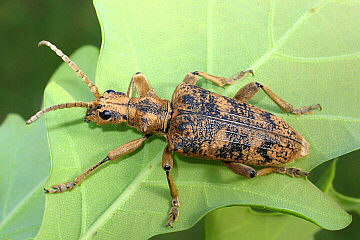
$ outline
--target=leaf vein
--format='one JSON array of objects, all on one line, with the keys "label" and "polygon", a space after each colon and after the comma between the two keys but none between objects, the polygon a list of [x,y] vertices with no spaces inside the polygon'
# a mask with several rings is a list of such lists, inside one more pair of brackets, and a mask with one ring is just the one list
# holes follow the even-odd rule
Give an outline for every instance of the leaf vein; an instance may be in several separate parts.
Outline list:
[{"label": "leaf vein", "polygon": [[[274,45],[274,46],[264,53],[255,63],[248,67],[251,69],[255,71],[257,69],[261,66],[281,48],[289,38],[306,20],[312,16],[312,14],[308,11],[306,11],[282,36]],[[229,93],[234,91],[237,87],[237,83],[228,86],[224,93],[226,95],[230,94]],[[315,6],[313,7],[319,10],[318,11],[328,3],[328,1],[322,1],[322,2]]]},{"label": "leaf vein", "polygon": [[11,218],[15,216],[18,211],[22,209],[20,208],[27,203],[26,202],[40,189],[38,188],[42,188],[43,184],[44,185],[48,177],[46,176],[43,180],[30,191],[29,194],[25,196],[19,204],[8,214],[6,218],[2,219],[4,220],[0,222],[0,230],[3,229],[4,225],[5,227],[6,225]]},{"label": "leaf vein", "polygon": [[290,60],[298,62],[327,62],[343,60],[357,59],[359,60],[360,55],[360,51],[357,52],[341,55],[321,57],[316,57],[310,58],[293,56],[284,54],[282,53],[276,53],[276,56],[278,56],[284,59]]},{"label": "leaf vein", "polygon": [[162,153],[161,150],[154,158],[151,162],[144,166],[142,171],[140,171],[136,178],[133,181],[120,195],[114,202],[87,230],[81,237],[80,239],[87,239],[91,238],[92,235],[106,223],[111,216],[113,216],[113,213],[117,211],[121,205],[125,203],[127,199],[131,197],[135,192],[140,185],[143,184],[143,180],[155,169],[154,167],[150,168],[149,167],[150,165],[154,165],[157,161],[160,161]]}]

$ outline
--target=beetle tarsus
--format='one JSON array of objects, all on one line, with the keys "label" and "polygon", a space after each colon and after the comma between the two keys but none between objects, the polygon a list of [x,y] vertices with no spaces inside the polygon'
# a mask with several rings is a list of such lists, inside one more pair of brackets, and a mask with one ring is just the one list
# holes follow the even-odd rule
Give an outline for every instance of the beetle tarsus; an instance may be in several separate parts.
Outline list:
[{"label": "beetle tarsus", "polygon": [[62,184],[53,185],[52,188],[53,189],[46,189],[44,188],[45,193],[58,193],[63,192],[68,190],[72,190],[76,184],[72,181],[71,182],[67,182]]},{"label": "beetle tarsus", "polygon": [[292,111],[291,112],[296,115],[309,114],[315,113],[311,110],[315,110],[316,109],[320,111],[322,110],[322,108],[320,104],[316,104],[311,106],[300,108],[296,108],[292,109]]},{"label": "beetle tarsus", "polygon": [[172,223],[175,221],[177,221],[179,213],[178,208],[176,207],[172,207],[169,213],[168,221],[167,226],[171,227],[172,228],[173,228]]},{"label": "beetle tarsus", "polygon": [[293,167],[285,168],[287,167],[277,167],[276,170],[276,172],[293,177],[309,176],[309,173],[307,172],[301,171],[301,169]]},{"label": "beetle tarsus", "polygon": [[171,204],[172,202],[172,208],[170,209],[169,214],[167,226],[171,227],[172,229],[172,223],[178,220],[179,213],[178,208],[179,206],[180,208],[180,204],[178,199],[177,198],[173,198]]}]

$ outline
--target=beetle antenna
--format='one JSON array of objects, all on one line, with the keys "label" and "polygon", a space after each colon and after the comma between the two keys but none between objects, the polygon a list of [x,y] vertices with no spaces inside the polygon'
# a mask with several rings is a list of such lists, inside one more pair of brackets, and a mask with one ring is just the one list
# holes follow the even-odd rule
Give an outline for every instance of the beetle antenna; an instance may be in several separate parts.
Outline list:
[{"label": "beetle antenna", "polygon": [[84,102],[70,102],[72,103],[67,103],[54,105],[44,109],[38,112],[25,122],[28,125],[35,121],[44,114],[48,112],[57,110],[58,109],[70,108],[79,107],[84,108],[88,108],[92,105],[90,103]]},{"label": "beetle antenna", "polygon": [[70,58],[66,55],[59,49],[54,45],[48,41],[40,41],[38,44],[39,48],[41,45],[45,45],[47,46],[59,56],[61,57],[64,62],[68,63],[69,67],[75,71],[77,75],[81,78],[81,80],[87,84],[90,90],[97,100],[98,99],[100,98],[100,93],[99,95],[98,89],[88,78],[77,66],[74,62],[70,60]]}]

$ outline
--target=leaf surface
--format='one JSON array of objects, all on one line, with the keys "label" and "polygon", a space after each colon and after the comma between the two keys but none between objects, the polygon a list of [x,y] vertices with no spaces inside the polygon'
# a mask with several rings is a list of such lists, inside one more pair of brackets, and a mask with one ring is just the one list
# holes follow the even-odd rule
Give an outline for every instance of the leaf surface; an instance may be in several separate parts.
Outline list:
[{"label": "leaf surface", "polygon": [[[354,211],[353,216],[355,220],[351,225],[341,231],[330,231],[322,230],[316,226],[299,218],[274,212],[266,211],[236,206],[219,209],[208,214],[205,218],[205,230],[206,240],[217,239],[252,239],[256,240],[267,239],[323,239],[334,238],[342,234],[351,235],[354,239],[359,238],[354,226],[357,222],[359,217],[355,213],[359,213],[360,199],[347,196],[339,193],[333,188],[333,184],[337,167],[345,164],[345,159],[350,158],[348,154],[341,157],[321,166],[316,172],[320,173],[319,169],[323,170],[320,178],[316,181],[316,185],[326,194],[339,203],[346,211]],[[351,186],[343,185],[341,189],[352,188],[357,186]],[[356,163],[357,159],[353,157],[351,163]],[[355,156],[359,153],[353,152],[350,156]],[[349,172],[355,175],[357,172]]]},{"label": "leaf surface", "polygon": [[308,240],[313,239],[313,235],[320,229],[315,225],[310,223],[302,219],[288,215],[276,213],[263,213],[255,211],[248,207],[232,206],[234,207],[228,207],[217,210],[207,215],[205,219],[205,240],[222,240],[251,239],[257,240],[264,239],[274,239],[283,240],[281,239]]},{"label": "leaf surface", "polygon": [[41,223],[43,217],[45,196],[44,197],[43,188],[48,175],[50,161],[44,118],[30,126],[26,126],[24,121],[19,115],[9,114],[3,123],[0,128],[0,228],[0,239],[26,239],[35,237]]},{"label": "leaf surface", "polygon": [[[291,164],[307,171],[326,161],[359,148],[360,130],[358,87],[359,65],[358,56],[360,51],[357,42],[360,32],[355,30],[360,17],[357,13],[360,5],[320,1],[272,2],[259,5],[252,1],[229,2],[205,1],[158,2],[150,1],[105,1],[97,0],[95,5],[101,24],[104,38],[96,75],[96,83],[101,92],[110,89],[126,92],[132,74],[139,71],[145,73],[151,85],[160,97],[170,99],[175,88],[187,72],[198,70],[227,77],[244,69],[254,69],[255,77],[246,79],[223,89],[203,80],[198,80],[198,85],[227,96],[232,96],[244,85],[250,81],[261,81],[283,98],[298,107],[319,103],[323,105],[323,111],[312,115],[298,116],[284,114],[261,92],[249,102],[277,114],[287,121],[311,143],[310,155]],[[103,167],[71,192],[47,196],[47,214],[39,235],[39,239],[52,237],[89,239],[93,237],[100,239],[145,239],[156,234],[189,228],[208,212],[216,208],[234,204],[260,206],[298,216],[313,222],[327,229],[342,229],[350,223],[351,217],[309,181],[275,174],[249,180],[235,175],[218,162],[182,157],[175,154],[174,180],[179,190],[181,205],[179,221],[172,230],[165,227],[170,200],[165,174],[161,167],[161,156],[166,143],[161,137],[153,137],[142,147],[133,153]],[[104,158],[108,151],[142,135],[124,125],[99,127],[82,123],[83,109],[51,112],[46,118],[53,164],[53,169],[49,185],[71,180],[96,162]],[[89,98],[89,93],[79,99],[56,81],[46,88],[46,105]],[[83,83],[74,75],[72,89],[87,90]],[[76,64],[89,75],[85,65],[80,61]]]}]

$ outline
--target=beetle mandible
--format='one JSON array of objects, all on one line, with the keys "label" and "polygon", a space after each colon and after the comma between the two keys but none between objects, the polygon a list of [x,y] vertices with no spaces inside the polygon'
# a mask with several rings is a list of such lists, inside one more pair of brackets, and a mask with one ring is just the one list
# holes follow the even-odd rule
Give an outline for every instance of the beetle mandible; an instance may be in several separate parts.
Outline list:
[{"label": "beetle mandible", "polygon": [[[308,107],[296,108],[279,97],[263,84],[256,82],[251,82],[239,90],[233,98],[225,97],[196,86],[197,75],[220,86],[234,83],[249,74],[253,74],[252,70],[243,71],[230,78],[219,77],[198,71],[188,73],[174,91],[171,101],[162,99],[155,94],[154,90],[150,88],[144,74],[139,72],[133,75],[127,93],[117,92],[113,90],[107,90],[100,96],[98,89],[78,67],[60,50],[54,45],[47,41],[41,41],[38,45],[45,45],[49,47],[68,64],[87,85],[96,99],[90,102],[75,102],[53,105],[38,112],[25,123],[30,124],[38,119],[42,114],[58,109],[78,107],[88,108],[84,119],[87,123],[93,121],[99,125],[106,124],[119,124],[124,122],[145,135],[143,137],[124,144],[108,152],[107,156],[71,181],[61,184],[53,185],[51,189],[45,189],[45,193],[59,193],[72,189],[79,184],[91,173],[107,161],[114,160],[135,150],[141,146],[143,142],[153,134],[161,135],[166,138],[167,144],[162,155],[162,167],[166,174],[172,200],[167,225],[171,227],[173,222],[178,219],[180,205],[176,188],[170,172],[173,166],[172,151],[187,156],[217,160],[223,161],[224,165],[234,172],[247,178],[251,178],[277,172],[295,177],[308,176],[308,173],[293,167],[284,167],[283,164],[291,162],[298,158],[308,155],[309,143],[282,119],[247,102],[261,89],[285,112],[299,115],[313,113],[314,108],[321,110],[320,104],[313,105]],[[266,166],[258,171],[247,165]],[[132,97],[135,86],[138,97]]]}]

